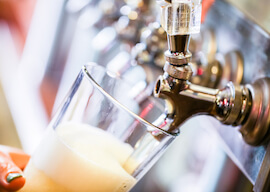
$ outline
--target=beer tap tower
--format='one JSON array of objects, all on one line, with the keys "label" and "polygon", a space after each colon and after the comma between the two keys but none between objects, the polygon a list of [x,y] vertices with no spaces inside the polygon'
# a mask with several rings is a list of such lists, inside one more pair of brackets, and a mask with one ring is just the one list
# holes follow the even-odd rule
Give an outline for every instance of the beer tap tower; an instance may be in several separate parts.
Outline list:
[{"label": "beer tap tower", "polygon": [[207,114],[216,118],[224,124],[236,126],[240,126],[239,130],[241,133],[245,142],[251,145],[260,145],[265,143],[269,140],[270,106],[270,78],[264,78],[256,80],[253,84],[241,85],[235,85],[229,82],[226,87],[222,89],[212,89],[190,83],[192,75],[192,69],[189,63],[192,54],[188,51],[190,34],[199,32],[200,28],[200,12],[201,8],[200,1],[196,0],[165,0],[163,1],[157,1],[160,5],[162,10],[161,23],[167,34],[168,38],[168,49],[165,53],[166,62],[164,66],[164,74],[157,81],[154,92],[154,96],[164,99],[166,103],[166,108],[165,113],[170,123],[166,131],[172,132],[176,132],[181,124],[188,119],[193,116],[201,114]]}]

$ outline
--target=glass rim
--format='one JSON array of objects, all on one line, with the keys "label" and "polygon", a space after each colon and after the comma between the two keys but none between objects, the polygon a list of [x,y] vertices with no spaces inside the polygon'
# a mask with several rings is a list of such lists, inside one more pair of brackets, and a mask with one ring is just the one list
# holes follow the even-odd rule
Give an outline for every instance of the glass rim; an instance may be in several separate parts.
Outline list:
[{"label": "glass rim", "polygon": [[103,94],[112,102],[117,106],[121,108],[131,115],[134,118],[145,125],[160,131],[168,136],[175,137],[179,135],[179,131],[175,133],[170,132],[162,129],[158,127],[147,121],[130,110],[125,106],[104,90],[95,80],[90,73],[87,68],[87,66],[96,67],[102,68],[108,75],[108,72],[115,75],[115,79],[116,78],[121,81],[122,80],[119,75],[118,75],[114,72],[111,71],[107,69],[103,66],[99,65],[95,63],[90,62],[82,66],[82,70],[88,79],[94,84],[95,88],[96,88]]}]

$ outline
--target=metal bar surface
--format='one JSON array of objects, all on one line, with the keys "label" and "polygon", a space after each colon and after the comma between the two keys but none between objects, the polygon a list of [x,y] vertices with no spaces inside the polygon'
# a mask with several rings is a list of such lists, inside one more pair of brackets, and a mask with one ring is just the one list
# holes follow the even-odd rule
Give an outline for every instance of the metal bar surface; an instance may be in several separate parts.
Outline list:
[{"label": "metal bar surface", "polygon": [[[244,59],[244,68],[243,83],[250,83],[261,77],[270,76],[270,62],[269,58],[270,48],[270,42],[269,33],[238,9],[225,0],[217,0],[208,14],[209,19],[206,19],[206,26],[214,30],[215,31],[218,49],[218,52],[226,54],[228,52],[234,50],[239,50]],[[269,161],[269,154],[265,156],[266,152],[267,146],[252,147],[244,142],[240,134],[236,128],[220,124],[216,119],[209,118],[213,128],[218,134],[224,144],[224,148],[229,156],[248,178],[255,187],[259,185],[259,182],[263,183],[263,180],[258,177],[262,175],[261,167],[263,163]],[[261,185],[260,188],[264,188]]]}]

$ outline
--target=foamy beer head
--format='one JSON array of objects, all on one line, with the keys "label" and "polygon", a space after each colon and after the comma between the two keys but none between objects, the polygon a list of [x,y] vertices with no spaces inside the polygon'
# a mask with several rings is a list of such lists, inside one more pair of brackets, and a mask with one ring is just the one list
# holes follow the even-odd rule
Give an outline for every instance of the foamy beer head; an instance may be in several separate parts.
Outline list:
[{"label": "foamy beer head", "polygon": [[[83,67],[63,103],[52,120],[41,143],[37,148],[25,170],[26,180],[26,186],[21,190],[29,192],[34,191],[87,191],[108,192],[129,191],[136,183],[150,168],[164,150],[176,136],[158,128],[162,126],[166,127],[166,117],[162,115],[164,110],[163,104],[150,96],[142,93],[143,89],[137,89],[138,85],[136,83],[131,85],[125,82],[130,82],[127,75],[125,80],[97,65],[91,64]],[[137,81],[143,81],[142,78]]]},{"label": "foamy beer head", "polygon": [[123,143],[104,131],[94,127],[85,124],[73,123],[65,123],[60,125],[56,132],[53,130],[49,130],[44,140],[38,148],[37,150],[42,154],[34,156],[24,172],[27,179],[26,185],[22,191],[35,191],[37,188],[40,191],[105,191],[128,191],[136,183],[136,179],[126,172],[123,166],[133,151],[133,149],[130,145]]}]

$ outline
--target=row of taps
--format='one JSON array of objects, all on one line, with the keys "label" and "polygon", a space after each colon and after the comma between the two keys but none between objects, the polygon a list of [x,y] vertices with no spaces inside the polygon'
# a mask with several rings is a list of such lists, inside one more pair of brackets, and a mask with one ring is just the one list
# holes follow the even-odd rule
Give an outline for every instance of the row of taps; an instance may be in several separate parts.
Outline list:
[{"label": "row of taps", "polygon": [[[98,1],[93,0],[88,2],[91,7],[98,6],[101,11],[91,23],[91,27],[95,27],[99,31],[93,41],[94,47],[96,48],[93,60],[124,77],[127,72],[139,67],[144,71],[146,84],[142,90],[146,96],[151,94],[164,100],[166,107],[164,113],[170,123],[166,131],[173,133],[177,131],[180,125],[195,115],[206,114],[214,117],[221,122],[228,125],[238,126],[244,140],[251,145],[258,145],[265,144],[269,138],[268,129],[270,121],[269,108],[270,93],[269,89],[270,79],[266,78],[259,79],[246,85],[241,85],[243,75],[244,59],[241,55],[241,50],[230,51],[225,55],[218,53],[214,30],[202,24],[201,31],[196,22],[201,13],[196,14],[196,9],[200,9],[200,1],[195,1],[191,4],[183,1],[155,1],[145,0],[135,1],[129,0],[125,1],[119,0],[110,1],[106,0]],[[121,44],[120,50],[130,53],[128,59],[122,62],[123,56],[118,54],[118,59],[114,62],[117,56],[110,54],[115,48],[116,44]],[[107,39],[107,43],[103,44],[98,41],[102,39]],[[191,31],[192,26],[200,34],[196,34]],[[157,4],[161,5],[161,13],[157,8]],[[129,80],[135,84],[141,80]],[[195,21],[194,27],[191,21]],[[193,6],[197,3],[199,7]]]}]

